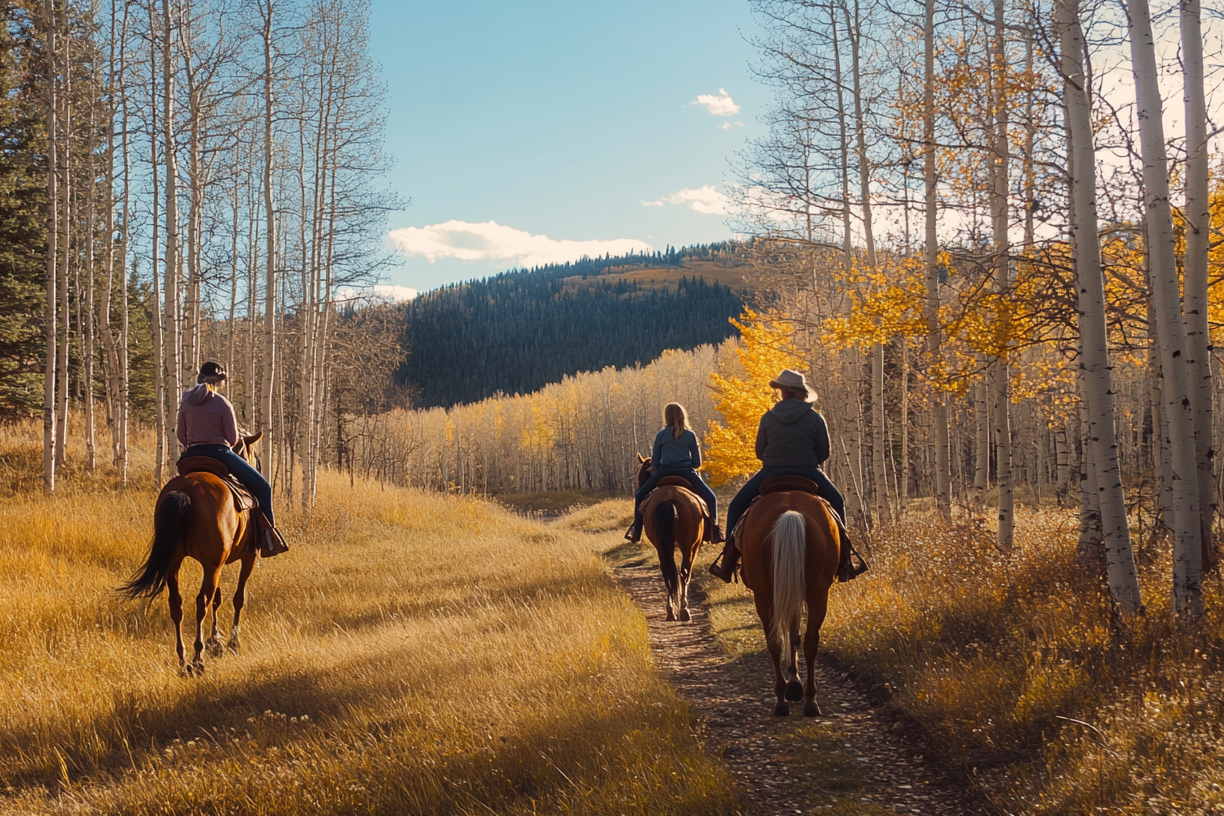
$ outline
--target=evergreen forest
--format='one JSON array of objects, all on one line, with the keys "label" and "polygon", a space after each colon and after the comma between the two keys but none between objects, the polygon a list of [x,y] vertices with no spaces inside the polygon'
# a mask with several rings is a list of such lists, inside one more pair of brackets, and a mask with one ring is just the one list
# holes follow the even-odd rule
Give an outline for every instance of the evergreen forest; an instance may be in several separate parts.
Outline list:
[{"label": "evergreen forest", "polygon": [[728,249],[728,245],[702,246],[642,255],[599,258],[513,271],[428,292],[405,306],[405,336],[401,345],[410,351],[396,377],[413,392],[415,405],[428,408],[475,402],[499,393],[523,395],[582,371],[647,364],[668,349],[689,350],[705,344],[717,344],[736,332],[728,320],[741,312],[744,297],[725,285],[682,273],[674,287],[604,274],[611,270],[643,267],[662,272],[682,270],[685,260],[707,259]]}]

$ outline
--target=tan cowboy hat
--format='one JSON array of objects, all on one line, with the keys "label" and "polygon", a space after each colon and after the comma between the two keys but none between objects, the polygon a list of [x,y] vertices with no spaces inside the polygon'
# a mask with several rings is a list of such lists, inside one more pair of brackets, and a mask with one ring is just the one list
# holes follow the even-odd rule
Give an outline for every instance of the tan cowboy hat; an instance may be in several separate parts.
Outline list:
[{"label": "tan cowboy hat", "polygon": [[815,402],[818,398],[817,394],[806,382],[806,378],[802,373],[789,369],[784,369],[776,378],[769,383],[771,388],[802,390],[806,392],[805,402]]}]

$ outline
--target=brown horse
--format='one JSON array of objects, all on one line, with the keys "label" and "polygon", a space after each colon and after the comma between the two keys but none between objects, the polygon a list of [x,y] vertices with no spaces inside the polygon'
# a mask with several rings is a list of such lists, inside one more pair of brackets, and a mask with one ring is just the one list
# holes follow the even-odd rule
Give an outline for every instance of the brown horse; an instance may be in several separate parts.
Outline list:
[{"label": "brown horse", "polygon": [[[682,485],[661,483],[643,503],[641,508],[645,534],[656,548],[667,594],[667,621],[677,620],[676,608],[679,607],[679,621],[691,621],[687,596],[693,564],[703,540],[705,521],[700,500],[691,490]],[[639,488],[650,476],[650,458],[639,455],[640,467],[638,477]],[[675,550],[678,545],[681,553],[681,564],[678,572],[675,560]]]},{"label": "brown horse", "polygon": [[[756,609],[764,629],[775,674],[776,716],[788,715],[790,702],[802,700],[804,716],[817,716],[821,712],[816,700],[814,665],[819,643],[819,632],[826,615],[829,591],[836,574],[840,543],[833,511],[818,497],[798,490],[764,494],[754,502],[737,535],[742,555],[743,583],[753,592]],[[807,630],[802,642],[807,672],[806,684],[799,683],[797,658],[804,605],[807,609]]]},{"label": "brown horse", "polygon": [[[225,651],[219,637],[217,616],[221,602],[220,578],[222,567],[235,561],[242,561],[237,586],[233,599],[234,617],[227,648],[236,653],[239,648],[239,621],[245,598],[245,587],[259,553],[258,531],[249,511],[237,512],[230,489],[215,475],[204,471],[175,477],[164,486],[157,500],[154,518],[155,533],[149,556],[135,576],[120,589],[130,597],[155,597],[168,587],[170,613],[176,629],[176,646],[181,672],[187,675],[201,675],[204,670],[203,654],[206,647],[210,657],[222,657]],[[196,599],[196,632],[193,660],[186,664],[181,627],[183,613],[178,574],[185,557],[193,557],[203,567],[203,581]],[[241,438],[233,450],[250,462],[255,463],[253,446],[263,433]],[[212,631],[207,643],[203,639],[203,625],[210,601],[213,609]]]}]

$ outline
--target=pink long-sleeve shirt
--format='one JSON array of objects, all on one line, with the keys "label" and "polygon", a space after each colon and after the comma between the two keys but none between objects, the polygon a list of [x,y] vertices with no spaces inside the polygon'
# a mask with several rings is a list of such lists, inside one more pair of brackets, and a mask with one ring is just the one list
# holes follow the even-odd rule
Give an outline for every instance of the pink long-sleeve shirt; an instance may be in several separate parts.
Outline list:
[{"label": "pink long-sleeve shirt", "polygon": [[200,385],[189,390],[184,394],[180,404],[176,432],[179,442],[186,447],[205,444],[222,444],[232,447],[239,439],[234,408],[227,398],[218,393],[209,391],[206,386]]}]

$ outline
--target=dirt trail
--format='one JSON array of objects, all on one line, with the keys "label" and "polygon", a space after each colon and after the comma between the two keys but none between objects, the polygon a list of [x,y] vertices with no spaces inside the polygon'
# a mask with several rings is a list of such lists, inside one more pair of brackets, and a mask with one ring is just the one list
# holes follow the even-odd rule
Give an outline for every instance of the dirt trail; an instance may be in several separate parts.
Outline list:
[{"label": "dirt trail", "polygon": [[772,671],[766,653],[730,658],[713,642],[703,596],[694,586],[691,624],[666,622],[660,574],[653,555],[615,567],[616,576],[646,615],[654,659],[697,713],[712,749],[719,752],[749,799],[753,814],[823,813],[854,814],[914,813],[935,816],[976,813],[935,769],[929,766],[886,711],[874,708],[840,671],[818,660],[817,690],[823,716],[807,719],[794,704],[789,718],[773,717]]}]

